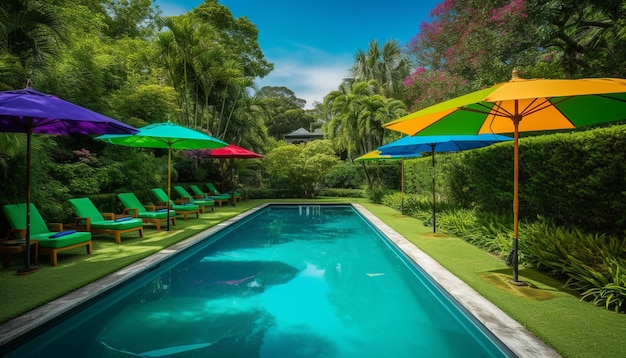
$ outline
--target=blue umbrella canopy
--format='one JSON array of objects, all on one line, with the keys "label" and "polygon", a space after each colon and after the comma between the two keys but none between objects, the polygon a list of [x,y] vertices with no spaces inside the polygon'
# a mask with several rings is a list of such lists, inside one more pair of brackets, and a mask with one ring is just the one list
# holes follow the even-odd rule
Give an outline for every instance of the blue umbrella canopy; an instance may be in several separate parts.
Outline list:
[{"label": "blue umbrella canopy", "polygon": [[380,181],[379,174],[379,167],[378,165],[380,160],[401,160],[401,195],[402,199],[401,206],[401,212],[403,212],[404,200],[404,158],[413,158],[421,156],[421,154],[417,152],[397,155],[383,155],[380,150],[374,150],[363,155],[353,160],[356,161],[370,161],[375,160],[377,163],[377,180]]},{"label": "blue umbrella canopy", "polygon": [[115,134],[131,134],[137,132],[137,129],[124,123],[85,108],[66,101],[52,95],[43,93],[28,87],[24,89],[0,92],[0,132],[27,133],[27,142],[26,225],[25,246],[26,244],[25,267],[18,270],[18,273],[28,273],[36,271],[36,267],[30,265],[30,238],[31,166],[31,137],[33,133],[57,135],[117,133]]},{"label": "blue umbrella canopy", "polygon": [[[140,128],[137,133],[129,135],[121,135],[109,134],[96,137],[97,140],[101,140],[113,144],[135,147],[157,148],[168,149],[168,204],[171,197],[171,153],[172,149],[183,149],[185,150],[219,148],[227,146],[227,143],[208,135],[198,131],[184,127],[168,121],[169,122],[156,123]],[[168,214],[167,228],[169,231],[169,209]]]},{"label": "blue umbrella canopy", "polygon": [[407,136],[378,148],[383,155],[400,155],[412,153],[435,152],[454,152],[478,148],[490,145],[499,142],[512,140],[512,138],[506,136],[493,134],[481,134],[479,135],[449,135],[427,136]]},{"label": "blue umbrella canopy", "polygon": [[416,153],[430,152],[432,155],[432,201],[433,209],[432,218],[433,232],[436,232],[436,210],[435,187],[435,152],[456,152],[484,147],[498,142],[511,141],[512,138],[500,135],[492,134],[480,134],[478,135],[448,135],[426,136],[407,136],[378,148],[382,155],[398,156]]}]

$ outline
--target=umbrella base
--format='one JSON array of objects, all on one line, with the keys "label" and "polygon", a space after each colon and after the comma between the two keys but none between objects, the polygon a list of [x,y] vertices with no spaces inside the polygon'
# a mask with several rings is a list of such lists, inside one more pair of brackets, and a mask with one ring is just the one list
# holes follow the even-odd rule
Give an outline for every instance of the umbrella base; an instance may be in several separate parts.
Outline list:
[{"label": "umbrella base", "polygon": [[506,281],[509,281],[507,282],[516,286],[527,286],[529,285],[525,282],[521,281],[515,281],[511,279],[510,279]]},{"label": "umbrella base", "polygon": [[23,267],[18,269],[17,272],[18,275],[25,275],[37,272],[39,268],[38,266],[25,266]]}]

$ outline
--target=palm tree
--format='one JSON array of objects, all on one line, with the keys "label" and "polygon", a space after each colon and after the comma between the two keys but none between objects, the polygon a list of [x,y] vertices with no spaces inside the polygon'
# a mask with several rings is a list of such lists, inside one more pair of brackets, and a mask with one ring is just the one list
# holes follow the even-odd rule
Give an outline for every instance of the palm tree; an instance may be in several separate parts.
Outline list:
[{"label": "palm tree", "polygon": [[[20,78],[23,82],[28,72],[28,66],[34,67],[44,64],[47,56],[55,54],[58,48],[58,40],[65,40],[62,30],[62,24],[51,6],[44,2],[25,0],[14,0],[0,2],[0,78]],[[21,76],[15,76],[15,72],[21,74]],[[10,88],[14,83],[7,83]],[[9,76],[5,76],[5,71]]]},{"label": "palm tree", "polygon": [[389,40],[380,48],[377,40],[374,40],[369,43],[369,48],[367,52],[360,50],[354,55],[354,64],[350,71],[351,75],[355,80],[360,81],[374,80],[378,82],[383,90],[383,94],[387,97],[400,99],[402,96],[403,81],[410,73],[410,62],[407,57],[402,54],[401,48],[398,42],[394,40]]},{"label": "palm tree", "polygon": [[406,114],[406,108],[402,101],[390,99],[379,93],[376,80],[359,81],[345,80],[338,90],[330,93],[324,98],[324,104],[332,117],[323,127],[326,137],[332,140],[338,149],[347,151],[349,157],[354,158],[364,154],[382,145],[385,132],[382,126],[386,122],[400,117]]}]

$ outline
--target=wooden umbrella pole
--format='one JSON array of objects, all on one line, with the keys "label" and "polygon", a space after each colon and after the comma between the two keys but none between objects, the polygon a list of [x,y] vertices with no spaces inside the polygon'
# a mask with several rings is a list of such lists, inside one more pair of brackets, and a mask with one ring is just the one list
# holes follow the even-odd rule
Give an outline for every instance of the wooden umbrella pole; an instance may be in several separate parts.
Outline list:
[{"label": "wooden umbrella pole", "polygon": [[170,208],[171,196],[171,144],[168,144],[168,182],[167,201],[166,205],[167,211],[167,231],[171,230],[170,229],[170,212],[171,206]]},{"label": "wooden umbrella pole", "polygon": [[25,257],[25,262],[23,268],[18,269],[18,274],[23,275],[32,273],[37,271],[39,267],[31,266],[31,259],[30,255],[31,253],[30,242],[31,212],[30,208],[31,198],[31,148],[32,132],[32,128],[27,128],[27,175],[26,182],[27,186],[26,195],[26,216]]},{"label": "wooden umbrella pole", "polygon": [[401,197],[402,201],[401,206],[401,213],[403,213],[404,205],[404,155],[401,160]]},{"label": "wooden umbrella pole", "polygon": [[431,144],[432,169],[432,205],[433,217],[432,215],[433,221],[433,233],[436,233],[436,209],[435,176],[435,144]]},{"label": "wooden umbrella pole", "polygon": [[522,118],[518,111],[518,102],[516,99],[514,109],[516,114],[512,117],[514,128],[514,183],[513,214],[514,218],[513,237],[513,249],[514,253],[513,262],[513,277],[512,282],[515,284],[522,284],[518,279],[518,257],[519,259],[518,250],[518,231],[519,209],[519,193],[518,195],[519,181],[519,124]]}]

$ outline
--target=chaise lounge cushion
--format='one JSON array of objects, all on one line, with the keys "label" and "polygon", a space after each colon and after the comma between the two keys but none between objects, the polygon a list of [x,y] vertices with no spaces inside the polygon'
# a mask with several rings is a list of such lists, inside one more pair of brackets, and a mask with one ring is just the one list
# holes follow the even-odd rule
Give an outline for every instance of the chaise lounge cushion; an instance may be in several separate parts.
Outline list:
[{"label": "chaise lounge cushion", "polygon": [[94,205],[89,198],[75,198],[69,200],[70,203],[75,212],[78,217],[87,218],[91,219],[91,229],[121,230],[124,230],[139,227],[143,225],[142,219],[132,219],[130,220],[117,222],[113,220],[106,220]]},{"label": "chaise lounge cushion", "polygon": [[182,186],[174,186],[174,190],[181,196],[181,198],[188,200],[188,202],[195,204],[199,206],[214,206],[215,203],[213,199],[210,198],[198,199],[193,198]]},{"label": "chaise lounge cushion", "polygon": [[83,217],[90,218],[92,227],[106,226],[108,228],[118,228],[120,229],[134,227],[141,223],[141,220],[135,219],[124,221],[116,222],[113,220],[106,220],[101,213],[93,204],[89,198],[76,198],[72,199],[68,199],[78,217]]},{"label": "chaise lounge cushion", "polygon": [[[63,232],[62,224],[47,224],[32,202],[30,205],[30,239],[38,241],[39,253],[49,254],[50,258],[50,262],[52,266],[56,266],[59,252],[85,246],[88,254],[92,254],[92,241],[90,232]],[[19,230],[21,238],[26,236],[26,204],[3,205],[3,210],[13,230]],[[5,257],[3,265],[8,266],[7,261]],[[54,225],[55,229],[49,228]],[[64,235],[58,236],[62,233]]]},{"label": "chaise lounge cushion", "polygon": [[[193,205],[189,205],[175,204],[171,199],[170,201],[170,205],[173,210],[178,211],[197,211],[199,210],[199,206],[194,204]],[[165,203],[167,202],[167,194],[160,188],[155,188],[151,189],[153,193],[160,202]]]},{"label": "chaise lounge cushion", "polygon": [[189,186],[192,191],[193,191],[194,195],[203,195],[203,197],[208,197],[215,200],[215,199],[226,200],[230,199],[230,195],[228,194],[220,194],[218,195],[205,193],[196,185],[191,185]]},{"label": "chaise lounge cushion", "polygon": [[[128,193],[120,193],[117,195],[120,200],[126,209],[134,209],[137,211],[136,216],[140,218],[159,219],[167,219],[167,209],[151,211],[146,210],[146,208],[138,199],[134,193],[130,192]],[[170,216],[175,216],[175,211],[170,209]]]},{"label": "chaise lounge cushion", "polygon": [[[49,230],[45,221],[33,203],[30,204],[30,213],[31,217],[30,224],[30,234],[31,240],[38,240],[40,248],[60,248],[85,242],[91,240],[91,233],[87,232],[77,232],[56,238],[49,237],[59,232]],[[26,226],[26,203],[20,204],[3,205],[3,211],[8,220],[11,227],[17,230],[25,230]]]}]

